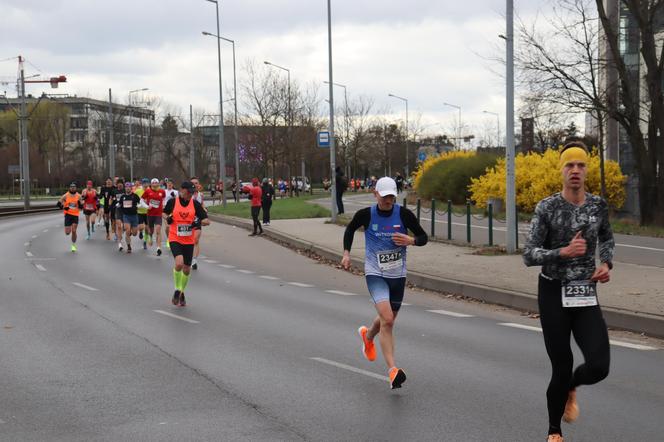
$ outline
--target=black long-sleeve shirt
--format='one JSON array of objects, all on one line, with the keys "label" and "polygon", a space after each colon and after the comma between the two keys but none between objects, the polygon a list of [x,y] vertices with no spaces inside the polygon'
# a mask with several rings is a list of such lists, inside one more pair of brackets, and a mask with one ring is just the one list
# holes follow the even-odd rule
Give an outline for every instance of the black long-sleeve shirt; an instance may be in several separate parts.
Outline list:
[{"label": "black long-sleeve shirt", "polygon": [[[346,228],[343,241],[344,249],[350,251],[352,246],[355,231],[362,227],[366,230],[369,227],[371,219],[371,206],[356,212],[353,218]],[[413,212],[400,205],[400,216],[406,229],[413,232],[416,246],[424,246],[428,241],[428,236],[421,226]],[[388,211],[383,211],[377,208],[377,215],[384,217],[392,216],[393,208]]]},{"label": "black long-sleeve shirt", "polygon": [[[587,193],[585,202],[580,207],[570,203],[558,193],[543,200],[536,206],[523,256],[524,262],[527,266],[542,266],[542,273],[549,277],[563,281],[589,280],[596,269],[595,258],[597,245],[599,245],[599,258],[602,263],[612,264],[615,244],[608,216],[608,206],[605,200],[597,196]],[[586,254],[579,257],[566,259],[560,256],[560,250],[568,245],[580,230],[587,244]]]}]

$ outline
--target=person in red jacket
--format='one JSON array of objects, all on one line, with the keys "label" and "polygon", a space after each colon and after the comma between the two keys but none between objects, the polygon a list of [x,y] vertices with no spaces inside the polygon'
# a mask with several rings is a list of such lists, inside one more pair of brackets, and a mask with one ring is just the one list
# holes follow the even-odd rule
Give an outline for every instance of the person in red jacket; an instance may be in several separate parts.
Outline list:
[{"label": "person in red jacket", "polygon": [[259,216],[262,204],[262,190],[258,178],[252,178],[252,186],[245,186],[242,188],[242,192],[251,194],[251,213],[253,221],[253,233],[248,236],[263,235],[263,229],[259,220]]}]

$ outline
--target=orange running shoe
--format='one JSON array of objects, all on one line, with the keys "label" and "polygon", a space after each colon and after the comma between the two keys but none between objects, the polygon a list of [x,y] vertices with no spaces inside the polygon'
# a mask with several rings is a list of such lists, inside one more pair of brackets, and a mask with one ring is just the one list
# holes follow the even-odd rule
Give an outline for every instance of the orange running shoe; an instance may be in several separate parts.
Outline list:
[{"label": "orange running shoe", "polygon": [[564,441],[563,437],[559,434],[550,434],[548,437],[547,442],[564,442]]},{"label": "orange running shoe", "polygon": [[579,416],[579,409],[578,404],[576,398],[576,390],[571,390],[568,395],[568,399],[566,403],[563,418],[564,422],[571,423],[577,420]]},{"label": "orange running shoe", "polygon": [[368,328],[365,326],[361,326],[358,330],[358,332],[361,337],[363,344],[363,353],[367,360],[372,361],[376,360],[376,353],[375,346],[373,341],[367,339]]},{"label": "orange running shoe", "polygon": [[390,381],[391,389],[401,388],[402,384],[406,381],[406,376],[403,370],[396,367],[392,367],[389,371],[389,377]]}]

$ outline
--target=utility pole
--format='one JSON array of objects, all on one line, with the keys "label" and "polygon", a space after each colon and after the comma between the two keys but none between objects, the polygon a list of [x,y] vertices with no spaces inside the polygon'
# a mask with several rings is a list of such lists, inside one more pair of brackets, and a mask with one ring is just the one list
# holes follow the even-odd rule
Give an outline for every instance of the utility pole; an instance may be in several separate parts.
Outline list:
[{"label": "utility pole", "polygon": [[109,89],[109,98],[108,125],[109,155],[109,176],[113,178],[116,174],[115,161],[115,151],[114,138],[113,121],[112,98],[112,92],[110,87]]},{"label": "utility pole", "polygon": [[193,129],[194,131],[193,122],[193,105],[190,104],[190,169],[189,171],[190,177],[196,176],[195,171],[195,155],[194,136]]},{"label": "utility pole", "polygon": [[513,0],[506,0],[507,4],[506,19],[507,19],[506,40],[506,60],[507,64],[506,69],[507,80],[506,89],[506,155],[506,227],[507,229],[506,242],[507,253],[514,253],[516,250],[516,239],[517,232],[515,182],[515,156],[514,133],[514,33]]},{"label": "utility pole", "polygon": [[20,126],[20,137],[21,141],[20,146],[20,155],[22,162],[22,166],[21,168],[22,174],[24,209],[26,211],[30,209],[30,181],[29,158],[29,150],[27,134],[27,115],[25,89],[25,82],[24,65],[22,56],[19,56],[20,82],[20,112],[19,116]]}]

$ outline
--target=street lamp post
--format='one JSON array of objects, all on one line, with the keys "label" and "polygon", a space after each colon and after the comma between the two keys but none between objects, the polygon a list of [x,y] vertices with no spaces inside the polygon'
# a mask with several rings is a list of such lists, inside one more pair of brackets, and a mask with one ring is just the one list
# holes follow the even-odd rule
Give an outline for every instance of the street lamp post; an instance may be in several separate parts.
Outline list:
[{"label": "street lamp post", "polygon": [[506,0],[506,65],[506,171],[506,224],[507,222],[506,248],[508,253],[514,253],[516,250],[517,231],[516,224],[515,166],[514,123],[514,19],[513,0]]},{"label": "street lamp post", "polygon": [[203,35],[212,36],[230,43],[232,44],[233,60],[234,91],[234,130],[235,152],[235,181],[237,186],[239,186],[240,180],[239,147],[238,124],[238,108],[237,101],[238,94],[237,87],[236,60],[235,41],[221,36],[206,32],[203,32]]},{"label": "street lamp post", "polygon": [[331,209],[331,220],[334,224],[337,219],[337,213],[338,211],[336,197],[336,154],[334,124],[334,97],[333,90],[334,86],[333,75],[332,31],[332,23],[331,0],[327,0],[328,24],[328,46],[329,68],[329,76],[328,80],[329,84],[329,118],[330,124],[329,128],[330,134],[330,156],[331,178]]},{"label": "street lamp post", "polygon": [[[218,69],[219,91],[219,104],[220,108],[219,131],[219,171],[220,177],[224,190],[222,193],[222,206],[226,207],[227,202],[225,188],[226,190],[225,157],[224,130],[223,97],[222,78],[221,65],[222,67],[221,56],[221,42],[219,38],[217,38],[218,54]],[[215,4],[216,10],[217,36],[221,35],[220,29],[219,0],[207,0],[207,1]]]},{"label": "street lamp post", "polygon": [[494,112],[484,110],[483,113],[492,115],[496,116],[497,120],[497,136],[496,147],[499,147],[500,143],[500,119],[499,114]]},{"label": "street lamp post", "polygon": [[446,106],[453,107],[451,108],[456,108],[458,111],[458,122],[457,135],[457,139],[459,144],[458,146],[460,150],[461,144],[461,108],[460,106],[448,103],[442,103]]},{"label": "street lamp post", "polygon": [[[347,86],[339,83],[334,83],[334,86],[342,87],[344,90],[344,99],[345,115],[346,123],[345,121],[346,137],[346,143],[348,143],[349,137],[349,121],[348,123],[349,116],[349,112],[347,94]],[[347,163],[347,177],[350,177],[351,175],[350,165]],[[328,80],[323,82],[326,84],[329,84]],[[345,161],[349,162],[348,158],[345,158]],[[347,151],[347,145],[345,150]],[[348,155],[346,151],[346,157]],[[328,101],[330,100],[325,100]]]},{"label": "street lamp post", "polygon": [[408,147],[409,140],[409,136],[408,105],[408,99],[393,94],[389,94],[388,96],[405,102],[406,108],[406,176],[408,179],[409,173],[409,145]]},{"label": "street lamp post", "polygon": [[[291,73],[290,69],[277,65],[268,61],[264,61],[264,64],[287,72],[287,78],[288,86],[287,84],[288,92],[288,128],[289,152],[291,147],[290,145],[292,142],[291,138],[292,134],[292,124],[291,101]],[[288,181],[290,182],[292,177],[290,171],[289,174]],[[292,195],[292,189],[291,191],[291,197]],[[273,165],[274,168],[274,162]]]},{"label": "street lamp post", "polygon": [[134,179],[134,174],[133,153],[132,124],[132,120],[133,114],[132,116],[133,107],[131,104],[131,96],[132,94],[149,90],[148,88],[139,89],[133,90],[128,92],[129,98],[129,139],[130,161],[130,179],[133,183]]}]

